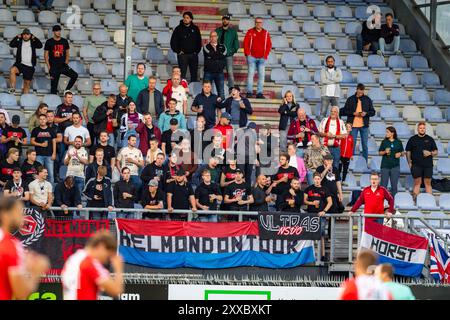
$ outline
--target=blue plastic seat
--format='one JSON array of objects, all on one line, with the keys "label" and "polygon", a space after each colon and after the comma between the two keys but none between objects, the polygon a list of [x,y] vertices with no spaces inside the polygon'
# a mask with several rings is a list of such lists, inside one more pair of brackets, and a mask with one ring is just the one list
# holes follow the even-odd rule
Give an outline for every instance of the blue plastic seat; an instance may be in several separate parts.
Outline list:
[{"label": "blue plastic seat", "polygon": [[57,17],[55,13],[51,11],[44,10],[44,11],[39,12],[38,16],[38,20],[39,24],[44,25],[52,25],[57,24]]},{"label": "blue plastic seat", "polygon": [[84,45],[82,46],[81,46],[79,54],[80,54],[80,57],[87,61],[98,61],[100,60],[98,52],[96,48],[97,47],[95,47],[91,45]]},{"label": "blue plastic seat", "polygon": [[11,24],[15,24],[13,17],[12,11],[5,9],[0,9],[0,23],[3,25]]},{"label": "blue plastic seat", "polygon": [[94,29],[92,32],[91,36],[91,40],[96,43],[107,44],[111,43],[111,41],[110,36],[108,32],[102,29]]},{"label": "blue plastic seat", "polygon": [[112,9],[112,2],[107,0],[94,0],[93,4],[94,8],[95,9],[99,11],[111,11]]},{"label": "blue plastic seat", "polygon": [[[374,138],[370,137],[369,136],[368,143],[368,154],[372,156],[376,156],[378,155],[378,151],[379,147],[376,142]],[[360,146],[361,148],[361,152],[362,150],[362,146]]]},{"label": "blue plastic seat", "polygon": [[38,106],[40,102],[39,98],[36,95],[32,94],[28,93],[30,94],[22,94],[20,98],[20,104],[23,108],[35,110]]},{"label": "blue plastic seat", "polygon": [[422,74],[421,81],[422,85],[426,86],[427,87],[440,87],[442,86],[440,82],[439,76],[436,73],[432,72],[427,72]]},{"label": "blue plastic seat", "polygon": [[434,93],[434,99],[436,104],[439,105],[450,105],[450,92],[445,90],[436,90]]},{"label": "blue plastic seat", "polygon": [[321,64],[320,57],[315,53],[305,53],[303,59],[303,65],[307,67],[317,68],[321,68]]},{"label": "blue plastic seat", "polygon": [[73,104],[80,107],[80,108],[85,105],[82,103],[84,102],[84,98],[82,96],[78,95],[74,95],[73,98]]},{"label": "blue plastic seat", "polygon": [[283,22],[281,26],[281,30],[285,33],[300,33],[300,25],[294,20],[291,19],[283,21]]},{"label": "blue plastic seat", "polygon": [[337,18],[344,19],[351,18],[353,17],[351,8],[347,6],[343,6],[341,5],[335,7],[334,16]]},{"label": "blue plastic seat", "polygon": [[313,10],[313,14],[316,18],[325,19],[331,19],[331,12],[330,8],[326,5],[316,5]]},{"label": "blue plastic seat", "polygon": [[412,134],[410,129],[408,125],[406,123],[402,122],[396,122],[398,123],[394,123],[393,125],[397,132],[398,137],[403,138],[407,138],[411,137]]},{"label": "blue plastic seat", "polygon": [[286,37],[284,36],[273,36],[272,39],[272,45],[274,49],[283,51],[290,50],[292,49],[289,47],[289,43]]},{"label": "blue plastic seat", "polygon": [[103,48],[102,53],[102,58],[109,62],[120,62],[124,60],[121,57],[121,53],[119,49],[115,47],[111,46],[107,46]]},{"label": "blue plastic seat", "polygon": [[368,95],[374,102],[379,103],[387,103],[387,96],[383,88],[377,87],[373,88],[371,88],[368,93]]},{"label": "blue plastic seat", "polygon": [[431,105],[434,103],[433,102],[430,97],[428,91],[424,89],[414,89],[412,93],[412,101],[417,104],[426,105]]},{"label": "blue plastic seat", "polygon": [[106,94],[113,94],[118,92],[119,88],[119,84],[115,80],[111,79],[104,79],[102,80],[101,81],[101,85],[102,91]]},{"label": "blue plastic seat", "polygon": [[88,36],[88,34],[83,30],[74,29],[70,31],[69,36],[70,40],[76,43],[79,43],[86,44],[90,43]]},{"label": "blue plastic seat", "polygon": [[0,106],[1,106],[6,109],[15,107],[19,106],[17,104],[16,97],[12,94],[4,93],[0,93]]},{"label": "blue plastic seat", "polygon": [[[101,21],[99,15],[93,12],[87,12],[82,15],[82,24],[91,27],[97,27],[101,25]],[[74,28],[73,30],[75,30]]]},{"label": "blue plastic seat", "polygon": [[308,6],[305,4],[295,4],[292,8],[292,16],[303,19],[310,19],[312,18]]},{"label": "blue plastic seat", "polygon": [[360,179],[359,184],[361,188],[364,188],[370,186],[371,182],[370,184],[370,174],[369,174],[365,173],[367,174],[362,174],[360,177]]},{"label": "blue plastic seat", "polygon": [[354,156],[354,157],[353,161],[350,162],[349,169],[353,171],[353,172],[362,173],[369,173],[370,171],[367,165],[367,163],[365,159],[361,156]]},{"label": "blue plastic seat", "polygon": [[16,21],[20,24],[25,24],[29,25],[31,24],[35,24],[35,16],[32,10],[18,10],[16,14]]},{"label": "blue plastic seat", "polygon": [[140,12],[150,12],[155,11],[155,8],[152,0],[138,0],[136,4],[136,9]]},{"label": "blue plastic seat", "polygon": [[12,57],[10,50],[10,47],[5,43],[1,42],[0,45],[0,57],[4,58],[8,58]]},{"label": "blue plastic seat", "polygon": [[439,204],[442,209],[446,210],[450,210],[450,193],[442,193],[440,196],[439,200]]},{"label": "blue plastic seat", "polygon": [[410,193],[406,192],[397,192],[394,199],[395,207],[401,210],[413,210],[417,209],[417,207],[414,203],[413,199]]},{"label": "blue plastic seat", "polygon": [[348,68],[352,68],[358,70],[362,69],[366,69],[363,58],[360,55],[356,54],[348,54],[346,58],[346,65]]},{"label": "blue plastic seat", "polygon": [[49,79],[46,77],[34,77],[33,82],[33,89],[37,91],[39,93],[46,93],[50,92],[51,86],[50,79]]},{"label": "blue plastic seat", "polygon": [[112,13],[105,15],[103,22],[105,26],[106,26],[109,28],[115,28],[115,29],[124,27],[123,26],[122,16],[121,18],[121,16],[115,13]]},{"label": "blue plastic seat", "polygon": [[409,104],[411,103],[409,100],[408,94],[405,89],[401,88],[393,88],[391,91],[390,97],[391,101],[396,102],[394,103]]},{"label": "blue plastic seat", "polygon": [[369,68],[374,69],[378,69],[383,70],[387,69],[384,58],[378,55],[377,55],[371,54],[373,55],[369,55],[367,59],[367,64]]},{"label": "blue plastic seat", "polygon": [[245,6],[240,2],[230,2],[228,6],[228,13],[233,16],[238,17],[243,17],[247,14]]},{"label": "blue plastic seat", "polygon": [[356,35],[361,33],[362,29],[362,26],[360,22],[350,21],[352,22],[348,22],[345,26],[345,33],[348,35],[356,36]]},{"label": "blue plastic seat", "polygon": [[357,6],[355,10],[355,17],[360,20],[365,20],[369,17],[369,13],[367,13],[368,7],[366,6]]},{"label": "blue plastic seat", "polygon": [[296,100],[297,101],[301,100],[301,93],[297,86],[291,85],[284,85],[281,90],[281,95],[284,96],[287,91],[291,91],[293,94]]},{"label": "blue plastic seat", "polygon": [[406,87],[410,87],[413,88],[417,87],[421,87],[419,84],[418,78],[415,72],[403,72],[400,76],[400,84],[401,84]]},{"label": "blue plastic seat", "polygon": [[330,20],[332,21],[326,21],[324,25],[324,33],[331,35],[341,35],[342,33],[342,28],[338,21]]},{"label": "blue plastic seat", "polygon": [[321,33],[321,29],[319,24],[315,21],[305,21],[302,28],[303,32],[310,34],[319,34]]},{"label": "blue plastic seat", "polygon": [[411,68],[415,70],[416,71],[428,71],[430,70],[427,59],[423,56],[417,56],[419,55],[411,57],[410,64]]},{"label": "blue plastic seat", "polygon": [[166,48],[170,47],[170,45],[171,33],[164,31],[160,32],[158,32],[157,37],[157,42],[161,47]]},{"label": "blue plastic seat", "polygon": [[346,70],[342,70],[342,76],[343,78],[341,83],[344,84],[354,84],[355,82],[354,78],[353,77],[352,73]]},{"label": "blue plastic seat", "polygon": [[304,99],[307,100],[311,100],[309,101],[316,100],[316,101],[320,100],[321,96],[321,92],[319,88],[317,87],[308,86],[304,88]]},{"label": "blue plastic seat", "polygon": [[148,19],[147,20],[147,25],[150,29],[161,30],[166,28],[166,23],[163,16],[154,14],[156,15],[149,15]]},{"label": "blue plastic seat", "polygon": [[245,32],[254,27],[254,19],[244,18],[239,21],[239,30]]},{"label": "blue plastic seat", "polygon": [[108,67],[104,64],[100,62],[95,62],[90,65],[89,70],[90,74],[91,74],[96,77],[105,77],[109,76],[108,73]]},{"label": "blue plastic seat", "polygon": [[417,197],[417,205],[419,209],[428,210],[439,210],[439,208],[436,204],[436,200],[434,196],[432,194],[424,193],[420,193]]},{"label": "blue plastic seat", "polygon": [[138,31],[135,36],[135,42],[140,46],[148,46],[154,44],[152,32],[144,31],[140,30],[142,31]]},{"label": "blue plastic seat", "polygon": [[287,71],[283,68],[275,68],[271,70],[271,80],[276,82],[277,83],[285,83],[289,82],[289,76]]},{"label": "blue plastic seat", "polygon": [[335,46],[336,50],[349,53],[353,52],[353,48],[352,43],[350,39],[345,37],[340,37],[336,38]]},{"label": "blue plastic seat", "polygon": [[369,127],[369,130],[370,134],[377,138],[385,137],[386,127],[385,123],[381,122],[372,122]]},{"label": "blue plastic seat", "polygon": [[267,17],[268,15],[268,11],[264,3],[254,3],[250,5],[250,7],[249,11],[250,15],[257,17],[259,16],[263,17]]},{"label": "blue plastic seat", "polygon": [[450,158],[440,158],[437,163],[437,170],[443,174],[446,175],[450,175]]},{"label": "blue plastic seat", "polygon": [[273,68],[277,67],[281,67],[281,65],[278,60],[277,56],[274,52],[270,52],[267,61],[267,65],[273,67]]},{"label": "blue plastic seat", "polygon": [[404,120],[400,117],[398,110],[395,106],[391,105],[383,105],[380,110],[380,116],[384,119],[390,121],[400,121]]},{"label": "blue plastic seat", "polygon": [[370,163],[370,167],[371,171],[379,172],[381,167],[381,161],[382,157],[380,156],[372,156]]},{"label": "blue plastic seat", "polygon": [[[92,89],[93,81],[89,78],[83,78],[77,80],[77,90],[83,93],[87,93],[91,94],[92,93]],[[122,69],[123,71],[123,67],[122,65]]]},{"label": "blue plastic seat", "polygon": [[359,71],[358,75],[357,76],[357,81],[358,83],[362,83],[366,85],[371,85],[376,84],[376,82],[373,73],[370,71]]},{"label": "blue plastic seat", "polygon": [[278,35],[280,34],[279,29],[279,27],[276,21],[272,19],[265,19],[263,22],[263,28],[267,30],[272,35]]},{"label": "blue plastic seat", "polygon": [[332,48],[330,41],[327,38],[323,37],[316,37],[314,41],[314,48],[319,51],[328,52],[332,52],[336,51]]},{"label": "blue plastic seat", "polygon": [[10,41],[10,40],[16,36],[21,33],[22,29],[21,31],[16,25],[8,25],[4,27],[3,32],[3,37]]},{"label": "blue plastic seat", "polygon": [[298,55],[291,52],[285,52],[287,53],[283,53],[281,59],[281,63],[287,67],[288,65],[289,67],[290,68],[299,68],[301,67],[300,62]]},{"label": "blue plastic seat", "polygon": [[416,53],[417,51],[416,43],[413,40],[409,39],[402,39],[400,42],[400,50],[403,52],[411,54],[412,53]]},{"label": "blue plastic seat", "polygon": [[359,190],[361,189],[357,184],[355,176],[350,172],[349,172],[346,177],[346,180],[347,186],[343,186],[343,189],[346,190],[352,190],[350,191]]},{"label": "blue plastic seat", "polygon": [[442,139],[446,139],[446,140],[450,139],[450,124],[448,123],[441,123],[436,125],[436,134]]},{"label": "blue plastic seat", "polygon": [[160,0],[158,3],[158,11],[163,13],[165,15],[178,15],[174,1],[170,0]]},{"label": "blue plastic seat", "polygon": [[446,120],[447,119],[443,118],[442,112],[440,108],[435,106],[426,106],[424,110],[424,116],[427,121],[436,122],[446,122]]},{"label": "blue plastic seat", "polygon": [[292,43],[292,47],[298,51],[304,51],[308,52],[309,51],[313,51],[313,48],[312,50],[311,45],[308,38],[305,36],[297,36],[293,38]]},{"label": "blue plastic seat", "polygon": [[399,85],[397,81],[397,77],[395,75],[392,71],[384,71],[380,73],[379,78],[379,83],[385,87],[398,87]]},{"label": "blue plastic seat", "polygon": [[292,80],[298,84],[311,85],[313,84],[313,81],[311,81],[311,77],[307,69],[301,68],[303,69],[297,69],[293,71],[293,73]]},{"label": "blue plastic seat", "polygon": [[290,16],[288,7],[283,3],[273,3],[271,9],[271,15],[277,18],[291,17]]},{"label": "blue plastic seat", "polygon": [[62,103],[61,99],[58,95],[52,94],[46,94],[43,98],[42,102],[46,103],[49,107],[49,109],[56,109],[56,107]]},{"label": "blue plastic seat", "polygon": [[421,121],[422,119],[422,117],[420,109],[416,106],[405,106],[403,109],[403,118],[409,121]]},{"label": "blue plastic seat", "polygon": [[395,55],[394,55],[389,57],[388,64],[389,67],[395,70],[399,70],[401,71],[406,70],[408,69],[406,60],[403,56]]}]

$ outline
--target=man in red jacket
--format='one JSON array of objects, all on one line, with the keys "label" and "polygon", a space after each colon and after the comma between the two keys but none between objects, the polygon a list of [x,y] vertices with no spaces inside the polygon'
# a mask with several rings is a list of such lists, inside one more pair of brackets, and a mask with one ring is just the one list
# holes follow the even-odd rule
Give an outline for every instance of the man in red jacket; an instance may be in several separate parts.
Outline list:
[{"label": "man in red jacket", "polygon": [[[370,178],[371,182],[371,185],[363,189],[360,196],[356,202],[353,206],[348,214],[350,215],[354,213],[358,210],[361,205],[365,205],[364,209],[364,213],[369,214],[377,214],[384,215],[384,202],[385,198],[388,201],[389,207],[387,214],[388,217],[391,217],[394,212],[394,199],[387,189],[379,185],[379,177],[377,173],[372,173]],[[382,224],[384,219],[383,217],[379,218],[371,218],[376,222]]]},{"label": "man in red jacket", "polygon": [[157,138],[159,146],[161,143],[161,135],[162,135],[160,130],[157,126],[153,125],[152,117],[150,113],[146,112],[143,116],[144,121],[139,123],[138,127],[136,128],[136,132],[139,133],[139,148],[144,156],[146,155],[148,150],[150,147],[150,140],[153,138]]},{"label": "man in red jacket", "polygon": [[256,98],[264,99],[263,93],[263,89],[265,73],[265,63],[272,47],[271,38],[269,32],[263,28],[263,20],[260,16],[255,19],[255,27],[248,30],[244,39],[244,53],[247,58],[248,68],[249,66],[247,85],[247,98],[251,98],[253,95],[253,80],[256,67],[258,68],[258,82]]}]

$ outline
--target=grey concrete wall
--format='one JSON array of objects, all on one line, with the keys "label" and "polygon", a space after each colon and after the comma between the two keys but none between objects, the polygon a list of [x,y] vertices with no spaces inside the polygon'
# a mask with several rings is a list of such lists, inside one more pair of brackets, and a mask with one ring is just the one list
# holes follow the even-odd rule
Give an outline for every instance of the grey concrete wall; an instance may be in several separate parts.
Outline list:
[{"label": "grey concrete wall", "polygon": [[429,36],[429,26],[427,22],[414,7],[415,5],[413,0],[387,0],[387,2],[394,11],[396,16],[401,22],[405,26],[407,34],[415,41],[419,50],[427,57],[430,67],[432,67],[440,77],[441,81],[447,88],[447,91],[450,87],[450,51],[442,49],[443,43],[438,40],[431,40]]}]

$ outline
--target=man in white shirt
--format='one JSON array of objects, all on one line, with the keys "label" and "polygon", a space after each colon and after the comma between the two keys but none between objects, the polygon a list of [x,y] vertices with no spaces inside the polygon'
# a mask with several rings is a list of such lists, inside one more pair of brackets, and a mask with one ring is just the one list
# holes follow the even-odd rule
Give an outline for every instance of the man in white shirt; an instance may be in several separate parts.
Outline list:
[{"label": "man in white shirt", "polygon": [[339,169],[340,155],[340,139],[344,139],[348,134],[346,129],[345,122],[339,118],[339,107],[333,106],[331,109],[330,116],[323,119],[319,126],[319,133],[322,138],[322,144],[327,147],[331,154],[333,158],[333,166]]},{"label": "man in white shirt", "polygon": [[51,183],[47,181],[48,173],[47,169],[43,167],[39,167],[37,179],[31,182],[28,187],[30,196],[30,201],[33,206],[37,207],[42,214],[46,217],[50,217],[51,213],[49,209],[52,205],[54,197],[53,194],[53,189]]},{"label": "man in white shirt", "polygon": [[137,139],[135,135],[130,135],[128,138],[128,146],[121,149],[117,156],[116,163],[117,168],[121,173],[122,168],[126,167],[130,169],[130,181],[135,185],[137,189],[139,194],[142,182],[139,175],[140,168],[144,167],[144,159],[142,153],[140,149],[136,148]]},{"label": "man in white shirt", "polygon": [[64,143],[69,146],[74,144],[74,139],[78,136],[82,137],[84,145],[85,146],[87,147],[91,145],[91,138],[88,129],[82,126],[81,119],[82,121],[81,114],[78,112],[74,112],[72,115],[72,119],[73,125],[70,126],[65,129],[64,134]]},{"label": "man in white shirt", "polygon": [[342,80],[342,73],[340,69],[335,66],[335,61],[334,57],[330,55],[326,59],[326,66],[322,68],[320,73],[321,95],[321,107],[319,115],[322,120],[327,114],[330,103],[333,106],[339,105],[340,91],[340,86],[339,84]]},{"label": "man in white shirt", "polygon": [[185,115],[187,114],[187,98],[186,89],[180,84],[181,82],[181,77],[177,75],[173,75],[172,80],[172,87],[167,96],[165,97],[167,98],[166,103],[171,99],[169,98],[173,98],[177,101],[176,110]]},{"label": "man in white shirt", "polygon": [[74,140],[74,144],[70,146],[65,156],[64,161],[64,165],[68,166],[66,176],[73,176],[74,178],[75,185],[81,193],[84,189],[85,177],[85,165],[89,164],[88,157],[88,153],[84,147],[82,146],[83,142],[83,138],[81,136],[77,136]]}]

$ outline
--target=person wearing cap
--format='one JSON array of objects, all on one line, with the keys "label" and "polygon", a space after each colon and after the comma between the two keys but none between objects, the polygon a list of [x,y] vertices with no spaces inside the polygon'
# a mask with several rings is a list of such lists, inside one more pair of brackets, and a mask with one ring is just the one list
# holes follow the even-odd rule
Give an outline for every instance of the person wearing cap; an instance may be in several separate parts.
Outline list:
[{"label": "person wearing cap", "polygon": [[159,187],[159,183],[157,179],[153,179],[148,182],[148,186],[143,192],[142,198],[140,202],[143,208],[149,210],[143,213],[142,218],[145,219],[151,219],[164,220],[164,213],[156,213],[149,211],[152,210],[160,210],[164,208],[164,203],[166,195]]},{"label": "person wearing cap", "polygon": [[239,127],[241,128],[247,126],[248,119],[248,115],[251,115],[253,112],[250,101],[246,98],[241,96],[240,91],[241,91],[239,86],[234,86],[231,90],[231,94],[222,104],[222,108],[225,108],[226,112],[231,115],[231,124],[235,128]]},{"label": "person wearing cap", "polygon": [[177,54],[178,64],[181,69],[181,78],[186,79],[188,65],[191,77],[191,82],[198,82],[198,55],[202,48],[202,40],[200,30],[197,26],[193,24],[193,14],[189,11],[183,12],[183,18],[178,26],[174,30],[170,42],[171,50]]},{"label": "person wearing cap", "polygon": [[[225,196],[224,201],[228,206],[228,211],[248,211],[248,205],[254,202],[254,201],[251,189],[244,181],[244,176],[243,172],[239,169],[237,169],[236,172],[235,182],[232,183],[225,188],[224,194]],[[237,216],[232,217],[237,221]]]},{"label": "person wearing cap", "polygon": [[177,143],[180,143],[185,135],[185,131],[179,129],[178,120],[174,118],[173,117],[170,121],[170,125],[169,129],[163,132],[161,136],[161,149],[163,153],[167,155],[172,153],[172,151],[174,147]]},{"label": "person wearing cap", "polygon": [[170,121],[173,119],[177,120],[180,129],[186,130],[187,129],[186,124],[186,119],[183,113],[176,109],[177,104],[177,100],[173,98],[171,98],[168,103],[168,110],[161,114],[158,121],[158,128],[163,132],[169,129],[170,127]]},{"label": "person wearing cap", "polygon": [[192,210],[193,212],[197,211],[195,196],[191,183],[187,182],[185,176],[185,172],[183,168],[179,168],[175,174],[175,179],[167,187],[167,207],[169,215],[172,221],[173,220],[187,219],[187,214],[179,214],[173,213],[173,210]]},{"label": "person wearing cap", "polygon": [[214,125],[214,129],[215,133],[220,133],[222,136],[222,145],[223,149],[227,150],[227,149],[231,148],[233,140],[233,128],[230,124],[231,118],[232,120],[231,115],[227,112],[223,112],[220,117],[219,123],[215,126]]},{"label": "person wearing cap", "polygon": [[[123,166],[121,173],[121,180],[115,183],[114,188],[113,186],[114,206],[117,208],[134,208],[134,203],[140,198],[135,185],[131,182],[130,177],[130,172],[129,168]],[[128,218],[131,212],[125,212],[123,213],[119,213],[117,214],[119,218]]]},{"label": "person wearing cap", "polygon": [[221,102],[222,98],[212,93],[212,83],[208,80],[203,80],[202,92],[197,95],[194,100],[191,107],[192,111],[197,113],[197,115],[202,115],[206,121],[205,128],[207,130],[212,128],[219,122],[216,120],[220,118],[221,111]]},{"label": "person wearing cap", "polygon": [[6,145],[7,149],[15,148],[19,150],[19,156],[22,152],[22,146],[27,144],[27,135],[24,129],[19,126],[20,122],[20,115],[13,115],[12,120],[12,124],[4,129],[1,133],[1,143]]},{"label": "person wearing cap", "polygon": [[265,64],[272,47],[271,37],[268,31],[263,28],[263,19],[260,17],[256,17],[255,22],[255,27],[248,30],[244,39],[244,53],[247,59],[248,67],[247,90],[247,98],[253,97],[253,81],[256,68],[258,73],[258,82],[256,98],[264,99],[263,92],[265,73]]},{"label": "person wearing cap", "polygon": [[[75,185],[74,178],[73,176],[67,176],[64,180],[58,183],[55,188],[54,193],[55,198],[54,201],[54,205],[66,209],[69,207],[78,207],[78,209],[82,209],[81,192]],[[61,211],[56,209],[54,212],[55,216],[60,216],[73,218],[74,212],[66,210]]]},{"label": "person wearing cap", "polygon": [[236,29],[230,26],[230,22],[231,18],[230,15],[224,15],[222,18],[222,26],[217,28],[216,31],[218,38],[218,42],[226,47],[227,52],[226,53],[226,67],[228,79],[228,87],[230,88],[234,86],[233,61],[233,57],[238,51],[240,47],[238,36]]},{"label": "person wearing cap", "polygon": [[16,55],[16,61],[10,70],[10,88],[9,93],[14,93],[16,85],[16,77],[21,74],[23,74],[23,94],[27,94],[29,91],[31,82],[34,74],[37,61],[36,49],[40,49],[44,46],[39,39],[32,34],[29,29],[25,28],[22,32],[12,39],[9,45],[12,48],[17,48]]},{"label": "person wearing cap", "polygon": [[226,63],[226,57],[227,51],[226,46],[218,42],[218,36],[216,31],[210,31],[210,42],[203,46],[204,62],[204,79],[209,81],[214,82],[218,95],[222,101],[225,97],[224,90],[224,81],[225,79],[223,70],[224,70]]},{"label": "person wearing cap", "polygon": [[61,74],[65,75],[70,78],[70,79],[65,90],[70,90],[75,83],[79,74],[68,65],[70,58],[70,48],[68,40],[61,37],[61,25],[56,25],[52,27],[53,37],[47,40],[44,47],[44,57],[49,73],[51,80],[51,94],[57,94],[58,88],[58,84]]},{"label": "person wearing cap", "polygon": [[342,213],[344,209],[343,202],[343,194],[341,180],[339,170],[333,163],[335,158],[330,154],[328,154],[323,157],[323,165],[317,167],[316,172],[320,173],[322,178],[321,182],[321,186],[327,188],[331,196],[332,200],[332,206],[330,209],[330,213]]}]

